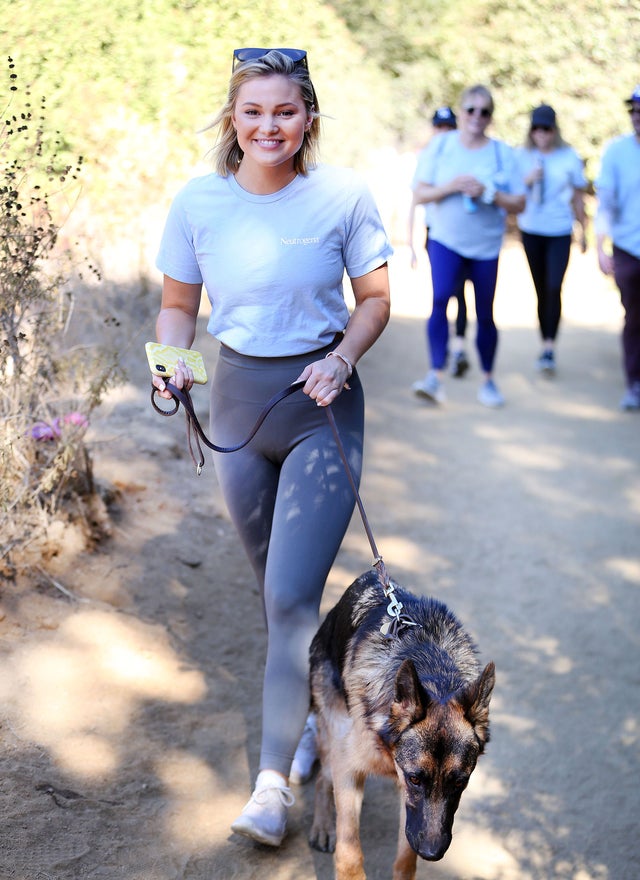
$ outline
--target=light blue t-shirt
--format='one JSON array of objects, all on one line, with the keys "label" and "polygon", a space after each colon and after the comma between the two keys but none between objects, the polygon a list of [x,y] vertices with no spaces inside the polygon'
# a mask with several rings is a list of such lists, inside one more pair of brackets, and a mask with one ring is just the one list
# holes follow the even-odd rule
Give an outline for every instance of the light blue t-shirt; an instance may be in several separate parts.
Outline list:
[{"label": "light blue t-shirt", "polygon": [[232,175],[223,178],[214,173],[193,179],[178,193],[170,209],[156,263],[161,272],[183,283],[204,283],[212,309],[207,331],[229,347],[249,356],[279,357],[309,352],[329,344],[345,327],[350,316],[343,296],[343,278],[345,270],[350,277],[359,277],[383,265],[393,252],[372,196],[365,183],[352,170],[320,165],[274,194],[258,195],[243,190]]},{"label": "light blue t-shirt", "polygon": [[[524,185],[518,173],[513,149],[503,142],[493,139],[479,149],[467,149],[460,142],[460,132],[452,131],[435,137],[419,156],[413,183],[414,188],[420,182],[439,186],[462,174],[471,174],[486,186],[494,186],[501,191],[516,194],[524,194]],[[504,233],[506,212],[494,204],[486,205],[479,199],[475,200],[476,209],[472,214],[465,211],[462,194],[455,193],[437,202],[429,203],[432,207],[429,213],[430,239],[437,241],[464,257],[476,259],[495,259],[499,254]]]},{"label": "light blue t-shirt", "polygon": [[[435,138],[442,134],[446,133],[446,131],[442,131],[433,135],[428,145],[423,148],[418,154],[416,168],[412,184],[412,189],[415,189],[416,183],[421,182],[416,178],[423,163],[423,158]],[[427,229],[429,229],[431,225],[431,220],[435,203],[422,203],[424,224]]]},{"label": "light blue t-shirt", "polygon": [[616,246],[640,259],[640,144],[637,137],[634,134],[618,138],[610,143],[605,150],[602,160],[600,173],[596,182],[596,190],[598,198],[598,208],[595,225],[597,231],[608,235]]},{"label": "light blue t-shirt", "polygon": [[563,146],[546,153],[542,153],[536,149],[524,148],[516,150],[516,157],[520,173],[523,178],[530,173],[537,164],[541,162],[543,169],[543,178],[541,190],[541,201],[537,202],[533,197],[531,189],[526,189],[527,195],[525,210],[517,218],[519,228],[524,232],[545,236],[561,236],[572,234],[574,215],[571,202],[575,189],[584,190],[588,184],[584,174],[583,162],[571,146]]}]

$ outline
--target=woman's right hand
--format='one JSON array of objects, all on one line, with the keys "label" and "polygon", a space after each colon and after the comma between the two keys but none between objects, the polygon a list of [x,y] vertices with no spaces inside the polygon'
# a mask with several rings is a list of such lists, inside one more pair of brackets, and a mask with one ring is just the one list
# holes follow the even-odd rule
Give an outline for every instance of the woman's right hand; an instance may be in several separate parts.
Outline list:
[{"label": "woman's right hand", "polygon": [[461,193],[472,198],[479,198],[484,190],[484,186],[474,175],[465,174],[459,175],[451,181],[452,192]]}]

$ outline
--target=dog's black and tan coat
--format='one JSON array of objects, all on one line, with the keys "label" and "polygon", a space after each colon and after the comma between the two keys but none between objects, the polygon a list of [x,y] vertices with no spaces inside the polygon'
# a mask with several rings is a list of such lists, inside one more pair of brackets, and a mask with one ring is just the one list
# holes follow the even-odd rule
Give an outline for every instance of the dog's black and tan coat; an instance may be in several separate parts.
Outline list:
[{"label": "dog's black and tan coat", "polygon": [[317,849],[335,852],[336,880],[366,880],[359,837],[359,819],[365,778],[369,775],[397,776],[401,797],[401,823],[393,880],[414,880],[417,855],[429,860],[440,860],[451,843],[453,819],[462,793],[489,738],[489,703],[496,675],[493,662],[480,671],[474,643],[448,608],[437,600],[417,597],[393,585],[405,613],[418,625],[404,629],[398,638],[388,639],[381,632],[388,604],[377,571],[371,569],[352,584],[323,622],[311,645],[311,684],[313,705],[318,717],[318,738],[321,766],[316,784],[315,815],[309,842]]}]

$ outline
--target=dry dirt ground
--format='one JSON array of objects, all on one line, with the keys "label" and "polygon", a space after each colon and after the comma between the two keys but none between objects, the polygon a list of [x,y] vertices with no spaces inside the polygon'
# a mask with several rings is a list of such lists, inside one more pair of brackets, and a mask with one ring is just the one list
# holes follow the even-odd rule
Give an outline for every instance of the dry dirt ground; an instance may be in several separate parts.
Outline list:
[{"label": "dry dirt ground", "polygon": [[[424,322],[429,297],[425,262],[412,274],[402,247],[393,262],[394,314],[385,335],[360,365],[367,394],[368,431],[362,496],[379,547],[392,577],[417,592],[438,596],[452,607],[477,639],[482,661],[495,660],[498,679],[492,706],[492,740],[461,803],[450,850],[440,864],[419,863],[418,877],[428,880],[636,880],[640,876],[639,807],[638,595],[640,590],[640,416],[616,410],[622,387],[619,347],[621,311],[615,289],[599,276],[593,254],[574,254],[567,282],[558,376],[549,382],[532,371],[538,349],[532,289],[519,247],[511,246],[503,256],[497,301],[501,339],[496,372],[508,402],[502,411],[486,411],[475,402],[479,370],[448,383],[449,403],[437,411],[411,396],[410,384],[425,371]],[[185,449],[183,416],[164,420],[151,411],[142,345],[152,333],[149,320],[125,355],[131,382],[111,394],[91,429],[96,475],[120,491],[113,537],[92,555],[61,547],[48,579],[2,587],[0,618],[1,705],[0,878],[15,880],[178,880],[329,880],[332,858],[308,849],[313,786],[298,789],[288,838],[279,852],[256,846],[231,834],[228,826],[245,802],[256,767],[264,639],[259,599],[220,498],[212,466],[196,477]],[[393,784],[372,780],[367,786],[362,822],[369,880],[389,879],[398,822]],[[326,588],[325,610],[372,559],[357,513]],[[195,403],[206,420],[207,392],[198,390]],[[216,350],[199,334],[211,367]]]}]

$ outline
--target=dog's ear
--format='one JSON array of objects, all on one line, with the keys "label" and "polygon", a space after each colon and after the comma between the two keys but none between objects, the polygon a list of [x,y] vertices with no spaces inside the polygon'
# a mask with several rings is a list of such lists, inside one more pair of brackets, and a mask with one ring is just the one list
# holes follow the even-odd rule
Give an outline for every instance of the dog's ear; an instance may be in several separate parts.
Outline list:
[{"label": "dog's ear", "polygon": [[489,741],[489,705],[495,682],[495,664],[491,661],[476,680],[468,684],[456,694],[456,699],[463,709],[466,718],[471,723],[482,746]]},{"label": "dog's ear", "polygon": [[414,664],[410,659],[405,659],[398,670],[395,681],[395,695],[390,714],[390,727],[398,734],[410,726],[422,720],[425,716],[429,705],[430,699],[420,682]]}]

